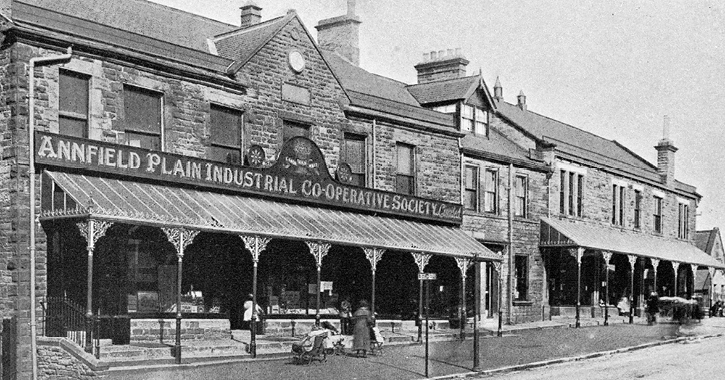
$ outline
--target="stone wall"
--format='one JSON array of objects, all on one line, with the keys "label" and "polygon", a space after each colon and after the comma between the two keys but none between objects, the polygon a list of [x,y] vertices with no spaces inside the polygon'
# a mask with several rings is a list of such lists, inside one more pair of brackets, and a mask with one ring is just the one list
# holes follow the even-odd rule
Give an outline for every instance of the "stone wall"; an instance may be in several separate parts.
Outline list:
[{"label": "stone wall", "polygon": [[103,365],[92,355],[84,352],[78,347],[62,338],[39,338],[38,345],[38,379],[54,379],[85,380],[102,378],[104,373],[108,369],[107,365]]},{"label": "stone wall", "polygon": [[[133,342],[162,342],[171,343],[175,342],[176,330],[176,319],[131,319],[130,324],[131,333],[130,340]],[[227,319],[192,319],[184,318],[181,324],[181,340],[208,340],[227,339],[231,337],[230,321]]]}]

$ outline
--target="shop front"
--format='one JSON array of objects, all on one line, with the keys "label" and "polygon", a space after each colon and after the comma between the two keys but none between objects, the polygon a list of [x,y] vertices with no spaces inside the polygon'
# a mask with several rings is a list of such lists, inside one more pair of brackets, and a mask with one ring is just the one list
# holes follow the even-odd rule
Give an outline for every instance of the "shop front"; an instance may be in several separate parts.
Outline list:
[{"label": "shop front", "polygon": [[[466,309],[466,278],[474,261],[501,261],[499,257],[460,229],[461,205],[354,186],[348,182],[350,168],[341,163],[333,179],[316,144],[299,136],[286,142],[273,166],[262,167],[264,150],[254,146],[250,148],[250,166],[237,166],[132,147],[38,132],[35,141],[35,159],[42,172],[40,221],[48,237],[48,299],[69,299],[85,312],[86,320],[100,320],[97,337],[110,338],[119,344],[134,341],[174,341],[180,361],[180,339],[216,339],[230,336],[230,331],[246,327],[245,304],[258,303],[270,332],[251,323],[253,351],[256,332],[285,333],[297,323],[268,323],[274,320],[312,324],[323,318],[337,318],[340,303],[344,298],[354,305],[365,298],[379,317],[406,319],[420,314],[418,274],[433,268],[440,273],[438,312],[442,315]],[[93,335],[88,327],[85,340],[88,349]]]}]

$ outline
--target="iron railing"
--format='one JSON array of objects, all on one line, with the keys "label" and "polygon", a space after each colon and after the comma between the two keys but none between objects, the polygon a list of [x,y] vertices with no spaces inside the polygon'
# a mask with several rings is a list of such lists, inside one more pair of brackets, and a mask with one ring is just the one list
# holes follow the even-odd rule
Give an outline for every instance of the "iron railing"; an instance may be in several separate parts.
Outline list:
[{"label": "iron railing", "polygon": [[[95,356],[98,357],[99,336],[96,330],[98,325],[95,317],[88,318],[83,307],[69,298],[64,297],[46,297],[45,301],[40,303],[43,309],[44,319],[44,332],[46,337],[63,337],[75,343],[87,351],[92,353],[95,351]],[[94,351],[93,342],[95,341],[96,348]]]}]

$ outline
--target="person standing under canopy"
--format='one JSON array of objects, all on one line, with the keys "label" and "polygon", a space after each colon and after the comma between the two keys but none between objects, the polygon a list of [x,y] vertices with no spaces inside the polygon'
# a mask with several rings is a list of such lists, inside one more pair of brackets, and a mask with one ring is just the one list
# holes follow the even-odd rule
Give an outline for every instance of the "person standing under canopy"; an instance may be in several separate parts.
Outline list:
[{"label": "person standing under canopy", "polygon": [[366,353],[370,346],[370,327],[373,322],[372,314],[368,307],[368,304],[366,300],[361,300],[358,308],[353,315],[354,324],[353,337],[353,349],[358,357],[359,356],[366,357]]}]

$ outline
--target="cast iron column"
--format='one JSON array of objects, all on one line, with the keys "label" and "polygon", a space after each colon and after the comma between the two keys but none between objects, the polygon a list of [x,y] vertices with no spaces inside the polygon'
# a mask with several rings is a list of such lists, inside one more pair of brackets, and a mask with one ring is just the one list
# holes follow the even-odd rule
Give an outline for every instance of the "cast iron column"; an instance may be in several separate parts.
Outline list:
[{"label": "cast iron column", "polygon": [[[480,349],[479,343],[478,320],[480,309],[480,286],[474,286],[474,304],[473,327],[473,366],[472,370],[475,372],[479,372],[481,370],[479,361]],[[480,284],[480,275],[481,277],[480,263],[478,260],[478,256],[477,252],[473,262],[474,268],[474,283]]]},{"label": "cast iron column", "polygon": [[316,311],[315,322],[318,327],[320,323],[320,306],[321,300],[320,296],[321,292],[320,285],[321,287],[321,268],[323,259],[327,254],[331,246],[329,243],[325,243],[309,241],[304,242],[308,245],[310,252],[315,258],[317,269],[317,287],[316,291],[317,295],[316,300]]},{"label": "cast iron column", "polygon": [[[423,280],[419,280],[419,305],[418,320],[419,324],[418,333],[418,342],[422,342],[422,328],[423,322],[422,318],[423,312]],[[430,260],[431,254],[419,253],[411,253],[413,256],[415,262],[418,267],[419,271],[418,273],[420,274],[424,273],[424,269]]]},{"label": "cast iron column", "polygon": [[605,271],[605,314],[604,325],[608,327],[608,321],[609,313],[608,315],[609,301],[609,269],[610,261],[612,257],[612,252],[602,251],[602,254],[606,264]]},{"label": "cast iron column", "polygon": [[250,352],[253,358],[256,358],[256,334],[258,314],[257,313],[257,276],[259,256],[262,251],[264,250],[271,239],[260,237],[256,235],[252,236],[240,235],[245,244],[245,245],[252,255],[253,263],[252,306],[252,313],[250,325],[250,334],[251,338],[250,345]]},{"label": "cast iron column", "polygon": [[502,296],[502,262],[500,261],[493,262],[494,268],[497,273],[498,281],[498,287],[497,296],[498,300],[497,304],[498,312],[498,323],[497,336],[500,337],[502,336],[502,310],[501,306]]},{"label": "cast iron column", "polygon": [[371,313],[375,319],[375,299],[376,287],[375,289],[376,281],[376,270],[377,264],[385,251],[384,249],[376,248],[363,248],[366,257],[371,264],[372,276],[372,283],[371,306]]},{"label": "cast iron column", "polygon": [[86,239],[87,243],[87,286],[86,309],[86,326],[85,351],[91,353],[93,352],[92,338],[93,332],[92,292],[93,290],[93,258],[95,245],[99,238],[105,235],[107,229],[111,226],[110,222],[89,219],[88,222],[80,222],[76,224],[82,237]]},{"label": "cast iron column", "polygon": [[673,296],[678,296],[678,271],[680,263],[678,262],[673,262],[675,261],[671,262],[674,272],[674,292]]},{"label": "cast iron column", "polygon": [[575,249],[569,249],[569,253],[576,259],[577,263],[577,293],[576,312],[575,327],[578,328],[580,327],[580,317],[581,295],[581,273],[582,257],[584,252],[584,248],[580,247]]},{"label": "cast iron column", "polygon": [[689,292],[692,297],[693,298],[694,298],[695,288],[696,273],[699,265],[697,264],[690,264],[692,276],[691,287],[691,292]]},{"label": "cast iron column", "polygon": [[176,324],[175,357],[176,364],[181,364],[181,323],[182,319],[181,304],[181,297],[183,265],[183,257],[185,249],[193,240],[200,231],[191,231],[184,228],[161,228],[166,235],[168,240],[173,244],[176,249],[178,258],[177,271]]},{"label": "cast iron column", "polygon": [[633,325],[634,315],[634,302],[635,298],[634,293],[634,275],[635,265],[637,260],[637,256],[633,255],[628,255],[628,259],[630,266],[631,271],[630,272],[630,308],[629,323]]},{"label": "cast iron column", "polygon": [[653,291],[657,293],[659,296],[659,292],[657,286],[657,272],[660,259],[650,258],[652,266],[653,266]]},{"label": "cast iron column", "polygon": [[461,272],[462,286],[461,294],[462,298],[461,302],[462,306],[462,310],[459,314],[460,328],[460,339],[463,340],[465,339],[465,325],[467,321],[466,299],[465,295],[466,277],[466,272],[471,263],[471,260],[466,258],[455,258],[458,267]]}]

